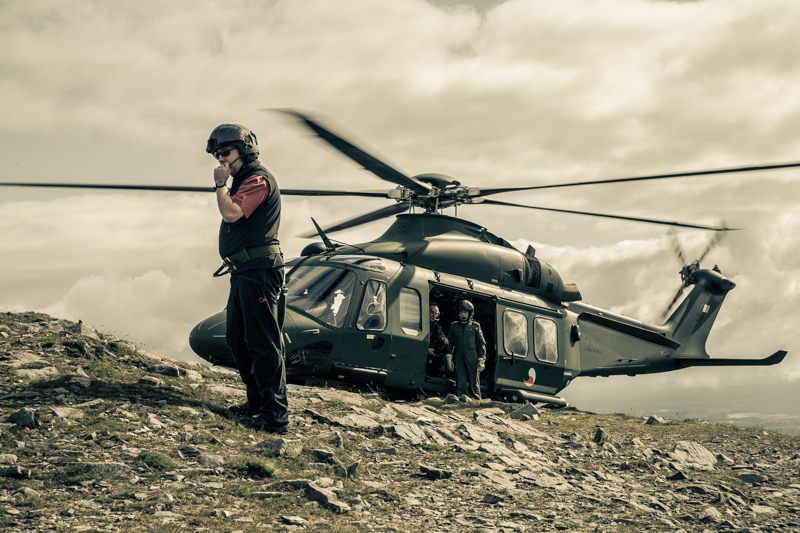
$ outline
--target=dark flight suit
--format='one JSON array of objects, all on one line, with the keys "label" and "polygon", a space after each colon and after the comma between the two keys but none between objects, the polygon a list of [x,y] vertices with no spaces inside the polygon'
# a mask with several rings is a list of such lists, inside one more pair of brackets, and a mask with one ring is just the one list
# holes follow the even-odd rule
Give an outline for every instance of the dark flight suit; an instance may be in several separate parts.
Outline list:
[{"label": "dark flight suit", "polygon": [[477,372],[478,359],[486,357],[484,336],[478,323],[471,319],[466,323],[456,321],[451,324],[448,334],[448,354],[453,353],[456,382],[456,396],[467,395],[477,399],[481,398]]},{"label": "dark flight suit", "polygon": [[[284,280],[284,261],[279,253],[250,260],[238,266],[235,272],[231,274],[229,298],[227,308],[226,339],[242,379],[246,385],[248,402],[271,427],[282,428],[288,424],[288,404],[286,388],[286,374],[278,315],[278,303]],[[244,181],[255,174],[265,178],[269,185],[268,197],[247,217],[242,217],[233,223],[221,222],[219,244],[220,257],[226,258],[241,250],[279,244],[277,237],[281,212],[280,192],[275,179],[268,170],[256,161],[243,167],[233,177],[230,193],[233,197]]]},{"label": "dark flight suit", "polygon": [[430,335],[429,348],[433,348],[435,356],[428,355],[427,375],[434,375],[438,376],[442,367],[442,358],[444,351],[445,344],[441,339],[444,334],[443,329],[438,321],[430,321]]}]

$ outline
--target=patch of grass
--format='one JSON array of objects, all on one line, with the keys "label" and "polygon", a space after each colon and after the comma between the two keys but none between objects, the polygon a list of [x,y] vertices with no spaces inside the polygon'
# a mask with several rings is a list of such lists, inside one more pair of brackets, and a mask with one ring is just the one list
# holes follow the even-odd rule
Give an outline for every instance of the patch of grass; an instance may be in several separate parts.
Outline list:
[{"label": "patch of grass", "polygon": [[135,354],[135,349],[132,349],[127,343],[116,341],[112,341],[107,344],[107,349],[116,355],[121,356],[129,356]]},{"label": "patch of grass", "polygon": [[439,452],[443,450],[443,447],[437,444],[433,443],[424,443],[421,447],[423,450],[431,452]]},{"label": "patch of grass", "polygon": [[231,466],[244,475],[255,476],[268,477],[273,475],[275,471],[275,467],[273,463],[259,458],[248,457],[246,458],[237,458],[231,462]]},{"label": "patch of grass", "polygon": [[100,379],[107,380],[118,380],[123,381],[127,378],[129,379],[131,376],[130,372],[125,372],[118,369],[116,365],[105,361],[90,361],[84,368],[88,375],[95,376]]},{"label": "patch of grass", "polygon": [[175,467],[175,463],[173,459],[163,453],[150,451],[140,453],[137,457],[137,459],[149,467],[155,470],[163,470],[170,469]]}]

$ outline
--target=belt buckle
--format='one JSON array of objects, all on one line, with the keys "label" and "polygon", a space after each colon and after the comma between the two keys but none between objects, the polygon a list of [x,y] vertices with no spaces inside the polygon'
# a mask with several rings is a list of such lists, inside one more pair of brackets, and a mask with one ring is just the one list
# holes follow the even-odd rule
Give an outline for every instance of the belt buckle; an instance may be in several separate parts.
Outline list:
[{"label": "belt buckle", "polygon": [[235,272],[237,268],[236,265],[230,258],[227,257],[222,259],[224,265],[228,268],[229,272]]}]

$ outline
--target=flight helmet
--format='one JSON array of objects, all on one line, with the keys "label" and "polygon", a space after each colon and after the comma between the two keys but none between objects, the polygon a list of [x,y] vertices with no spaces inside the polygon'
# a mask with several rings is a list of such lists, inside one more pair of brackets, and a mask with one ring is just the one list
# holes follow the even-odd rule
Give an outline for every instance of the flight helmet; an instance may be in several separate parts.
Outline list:
[{"label": "flight helmet", "polygon": [[472,319],[474,314],[474,306],[470,301],[466,300],[462,300],[459,304],[458,307],[458,311],[466,310],[469,314],[469,319]]},{"label": "flight helmet", "polygon": [[244,163],[251,163],[256,160],[259,154],[259,149],[256,136],[250,129],[238,124],[221,124],[212,131],[208,140],[206,149],[207,153],[212,154],[221,148],[227,145],[233,145],[239,152]]}]

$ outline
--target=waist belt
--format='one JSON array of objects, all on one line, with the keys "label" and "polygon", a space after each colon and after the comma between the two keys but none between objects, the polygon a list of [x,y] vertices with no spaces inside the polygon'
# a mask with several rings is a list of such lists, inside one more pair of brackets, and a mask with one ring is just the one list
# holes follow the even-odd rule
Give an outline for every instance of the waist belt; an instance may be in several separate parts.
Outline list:
[{"label": "waist belt", "polygon": [[223,264],[213,275],[217,277],[236,272],[239,267],[252,260],[271,255],[280,254],[281,252],[279,245],[274,244],[264,246],[248,248],[243,249],[222,260]]}]

